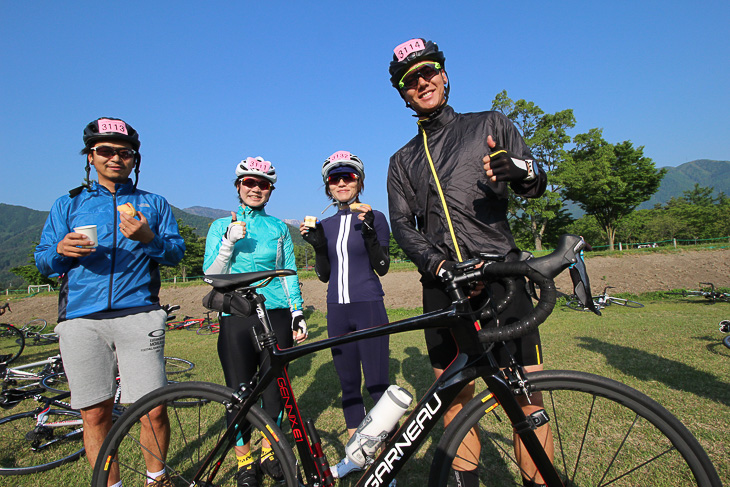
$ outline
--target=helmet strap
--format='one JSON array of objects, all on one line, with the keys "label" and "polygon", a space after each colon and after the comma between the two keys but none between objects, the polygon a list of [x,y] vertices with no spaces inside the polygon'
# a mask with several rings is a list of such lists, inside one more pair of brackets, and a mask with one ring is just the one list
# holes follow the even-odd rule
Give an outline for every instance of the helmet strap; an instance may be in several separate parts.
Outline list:
[{"label": "helmet strap", "polygon": [[140,170],[141,160],[141,155],[137,152],[135,156],[136,160],[135,169],[134,168],[135,175],[134,188],[136,191],[138,182]]}]

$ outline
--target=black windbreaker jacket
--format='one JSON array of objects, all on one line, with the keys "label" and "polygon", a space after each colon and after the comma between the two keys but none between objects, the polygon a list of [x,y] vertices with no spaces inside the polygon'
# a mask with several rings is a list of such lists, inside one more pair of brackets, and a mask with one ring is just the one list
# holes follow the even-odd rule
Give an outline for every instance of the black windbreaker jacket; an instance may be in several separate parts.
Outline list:
[{"label": "black windbreaker jacket", "polygon": [[[463,261],[481,252],[509,254],[508,260],[516,259],[518,251],[507,221],[508,190],[506,182],[490,182],[484,170],[482,158],[492,151],[487,144],[487,136],[491,135],[498,145],[525,159],[532,159],[530,151],[516,128],[506,116],[494,111],[462,114],[456,113],[447,105],[426,120],[419,120],[419,134],[391,157],[387,183],[391,229],[395,239],[406,254],[418,267],[424,281],[433,280],[438,266],[442,260],[458,260],[441,200],[429,163],[425,147],[427,146],[437,172]],[[546,173],[540,168],[537,178],[529,182],[514,182],[509,185],[515,193],[524,197],[538,197],[544,193],[547,183]]]}]

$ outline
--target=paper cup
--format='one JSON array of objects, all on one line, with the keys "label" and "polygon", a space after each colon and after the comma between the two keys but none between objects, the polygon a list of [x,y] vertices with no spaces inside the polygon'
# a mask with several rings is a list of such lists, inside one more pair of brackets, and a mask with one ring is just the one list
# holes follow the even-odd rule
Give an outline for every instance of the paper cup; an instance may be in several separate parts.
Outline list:
[{"label": "paper cup", "polygon": [[85,248],[94,248],[98,246],[97,235],[97,225],[85,225],[87,226],[74,227],[74,232],[86,235],[93,243],[93,245],[83,246]]}]

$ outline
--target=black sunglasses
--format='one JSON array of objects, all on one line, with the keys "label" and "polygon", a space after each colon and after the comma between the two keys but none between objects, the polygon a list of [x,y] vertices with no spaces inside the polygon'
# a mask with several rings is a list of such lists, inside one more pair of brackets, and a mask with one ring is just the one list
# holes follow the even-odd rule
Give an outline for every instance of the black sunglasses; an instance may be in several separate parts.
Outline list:
[{"label": "black sunglasses", "polygon": [[136,151],[132,149],[124,148],[116,148],[108,146],[98,146],[90,149],[100,156],[108,159],[113,157],[117,153],[122,160],[129,160],[133,158],[136,153]]},{"label": "black sunglasses", "polygon": [[354,182],[358,180],[358,175],[354,173],[339,173],[328,176],[327,180],[328,184],[338,184],[340,180],[344,181],[347,184]]}]

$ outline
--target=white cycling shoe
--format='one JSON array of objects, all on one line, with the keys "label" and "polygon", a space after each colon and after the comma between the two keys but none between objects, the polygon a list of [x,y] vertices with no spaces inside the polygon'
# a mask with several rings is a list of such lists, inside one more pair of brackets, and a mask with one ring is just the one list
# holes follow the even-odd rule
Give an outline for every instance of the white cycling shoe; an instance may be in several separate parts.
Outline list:
[{"label": "white cycling shoe", "polygon": [[[349,460],[346,456],[342,461],[330,468],[333,478],[342,478],[348,475],[353,472],[362,471],[363,469],[355,464]],[[390,482],[388,487],[396,487],[396,479],[394,479]]]},{"label": "white cycling shoe", "polygon": [[348,475],[353,472],[362,471],[362,468],[358,466],[354,463],[350,461],[348,457],[345,457],[343,460],[331,468],[331,473],[334,478],[342,478]]}]

